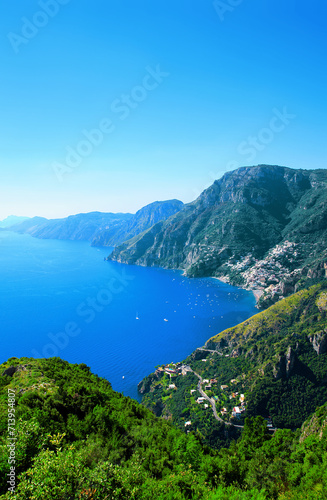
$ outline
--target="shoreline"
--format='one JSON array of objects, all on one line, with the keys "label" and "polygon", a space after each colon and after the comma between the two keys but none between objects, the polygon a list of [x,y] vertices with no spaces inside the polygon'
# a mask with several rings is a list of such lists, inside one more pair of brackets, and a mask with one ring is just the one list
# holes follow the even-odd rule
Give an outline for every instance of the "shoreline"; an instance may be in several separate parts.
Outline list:
[{"label": "shoreline", "polygon": [[252,290],[251,290],[255,297],[256,301],[257,304],[259,300],[260,299],[264,292],[263,290],[259,289],[254,289]]},{"label": "shoreline", "polygon": [[[257,289],[243,288],[243,287],[238,285],[238,289],[239,288],[252,292],[255,298],[256,302],[257,305],[259,300],[260,299],[264,292],[265,291],[261,289]],[[220,278],[213,276],[212,276],[209,278],[215,279],[224,283],[232,285],[231,284],[228,278],[220,277]]]}]

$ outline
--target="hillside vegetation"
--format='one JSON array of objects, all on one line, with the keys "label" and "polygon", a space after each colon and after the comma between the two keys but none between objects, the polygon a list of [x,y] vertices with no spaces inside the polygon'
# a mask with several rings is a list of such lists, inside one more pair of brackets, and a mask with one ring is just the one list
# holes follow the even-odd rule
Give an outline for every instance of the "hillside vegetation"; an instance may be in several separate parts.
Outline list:
[{"label": "hillside vegetation", "polygon": [[[260,418],[247,422],[241,439],[229,448],[215,451],[204,446],[196,433],[184,434],[163,419],[159,419],[136,402],[113,391],[109,382],[92,374],[85,364],[71,365],[57,358],[46,359],[12,358],[1,365],[0,388],[1,417],[0,422],[0,499],[14,498],[8,487],[10,466],[16,495],[20,500],[117,499],[179,500],[188,499],[227,500],[271,500],[326,499],[327,476],[326,425],[327,407],[323,407],[295,434],[288,430],[278,431],[272,436],[268,433],[265,422]],[[15,447],[7,446],[11,437],[15,439]]]},{"label": "hillside vegetation", "polygon": [[[206,442],[212,446],[219,446],[221,442],[222,424],[215,420],[211,407],[203,408],[207,401],[197,402],[200,395],[197,389],[198,379],[193,373],[181,370],[180,366],[186,365],[207,381],[207,394],[215,400],[216,407],[222,420],[243,424],[245,416],[256,416],[271,417],[274,427],[294,429],[300,427],[305,419],[319,406],[327,401],[327,283],[325,281],[306,290],[302,290],[238,325],[228,329],[211,338],[202,349],[197,350],[179,365],[174,366],[175,370],[171,373],[164,367],[144,379],[138,387],[143,394],[143,403],[158,415],[169,417],[180,429],[185,429],[185,421],[190,422],[186,429],[199,430]],[[232,419],[233,407],[240,407],[240,415]],[[173,390],[169,389],[169,384],[175,384]]]}]

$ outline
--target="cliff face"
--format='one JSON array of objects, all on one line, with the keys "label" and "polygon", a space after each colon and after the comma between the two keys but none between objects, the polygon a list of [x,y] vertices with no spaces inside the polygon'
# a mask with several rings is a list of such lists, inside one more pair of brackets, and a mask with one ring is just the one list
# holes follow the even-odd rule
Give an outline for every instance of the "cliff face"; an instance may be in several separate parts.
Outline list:
[{"label": "cliff face", "polygon": [[307,262],[314,266],[316,257],[322,258],[321,245],[326,249],[327,233],[327,171],[294,170],[284,167],[263,165],[255,167],[243,167],[235,171],[226,173],[221,179],[216,181],[195,200],[165,222],[154,226],[144,233],[118,247],[110,258],[122,262],[150,266],[155,265],[163,267],[185,269],[189,276],[209,276],[228,277],[234,284],[241,284],[246,281],[241,272],[247,271],[277,246],[286,244],[285,251],[290,249],[289,243],[301,246],[295,250],[294,264],[289,268],[286,261],[283,270],[283,278],[288,278],[288,284],[284,291],[294,290],[293,285],[300,277],[287,276],[297,268],[303,268]]},{"label": "cliff face", "polygon": [[316,333],[312,336],[309,337],[310,342],[311,342],[314,349],[317,353],[318,355],[323,354],[327,352],[327,330],[325,327],[325,329],[321,331]]},{"label": "cliff face", "polygon": [[315,413],[306,421],[304,423],[301,428],[301,434],[299,440],[300,442],[304,442],[306,438],[316,435],[320,441],[326,433],[327,423],[327,402],[324,405],[317,409]]},{"label": "cliff face", "polygon": [[185,204],[178,200],[169,200],[167,201],[157,201],[146,206],[139,210],[130,219],[125,221],[118,227],[104,229],[97,234],[93,241],[93,245],[104,246],[116,246],[136,236],[149,228],[158,222],[167,219],[181,210]]}]

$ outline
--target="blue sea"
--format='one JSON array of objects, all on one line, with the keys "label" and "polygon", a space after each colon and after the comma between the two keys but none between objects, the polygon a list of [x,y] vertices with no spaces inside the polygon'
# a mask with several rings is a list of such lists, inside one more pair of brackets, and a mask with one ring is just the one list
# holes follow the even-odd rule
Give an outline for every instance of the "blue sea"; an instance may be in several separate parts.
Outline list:
[{"label": "blue sea", "polygon": [[138,400],[137,384],[146,375],[154,371],[156,365],[182,360],[197,347],[201,346],[213,335],[248,318],[257,312],[253,294],[210,278],[200,279],[185,278],[180,271],[175,271],[126,265],[104,260],[112,249],[91,247],[88,242],[35,239],[27,235],[20,235],[6,231],[0,231],[0,363],[11,357],[45,357],[58,356],[72,363],[86,363],[95,373],[108,379],[114,389]]}]

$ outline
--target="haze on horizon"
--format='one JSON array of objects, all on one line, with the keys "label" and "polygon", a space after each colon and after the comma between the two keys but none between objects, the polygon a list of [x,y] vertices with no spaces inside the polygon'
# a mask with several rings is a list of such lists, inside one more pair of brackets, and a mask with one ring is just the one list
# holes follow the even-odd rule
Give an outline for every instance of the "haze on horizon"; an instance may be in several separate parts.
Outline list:
[{"label": "haze on horizon", "polygon": [[18,0],[14,3],[0,6],[0,55],[3,69],[0,79],[0,99],[2,114],[0,134],[1,199],[0,220],[10,215],[39,216],[54,218],[90,211],[117,212],[134,212],[152,201],[177,198],[184,202],[192,201],[215,180],[228,171],[244,165],[275,164],[296,168],[325,168],[326,102],[326,5],[319,1],[290,0],[287,4],[281,0],[259,1],[175,0],[107,2],[101,1],[41,0],[37,2]]}]

